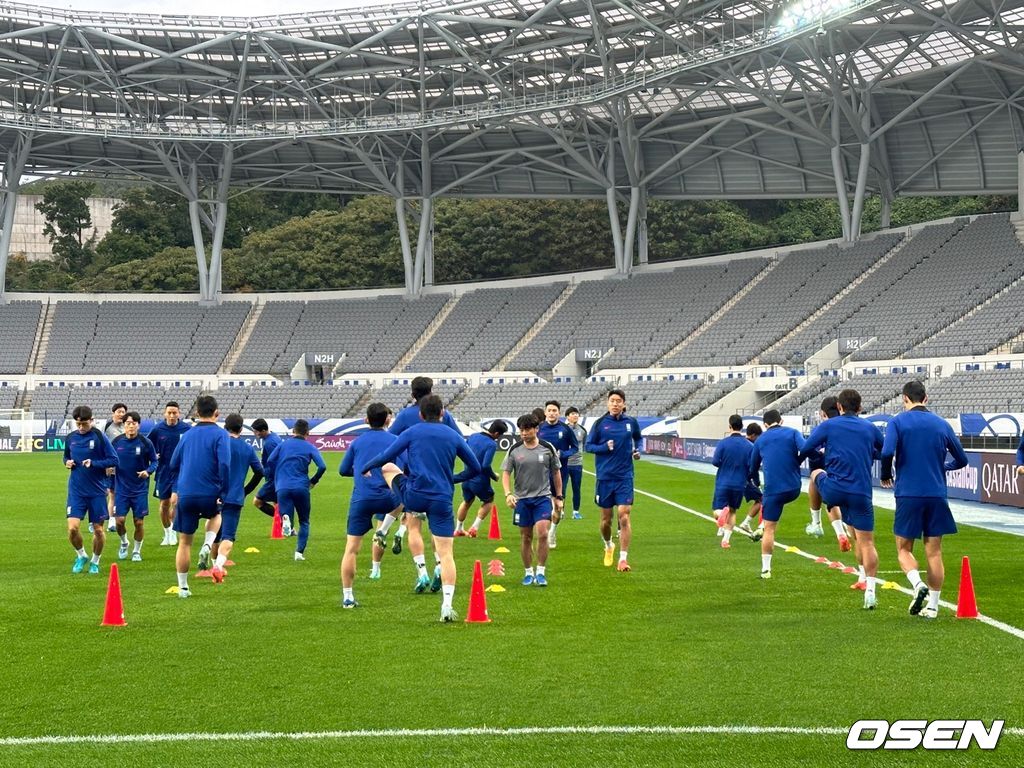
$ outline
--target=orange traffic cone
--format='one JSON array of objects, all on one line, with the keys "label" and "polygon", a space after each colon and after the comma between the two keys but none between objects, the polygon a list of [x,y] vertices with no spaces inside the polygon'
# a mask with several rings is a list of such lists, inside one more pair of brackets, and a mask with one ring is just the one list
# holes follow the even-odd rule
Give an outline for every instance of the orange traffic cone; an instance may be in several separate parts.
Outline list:
[{"label": "orange traffic cone", "polygon": [[499,540],[502,538],[496,508],[492,507],[490,526],[488,537],[489,540]]},{"label": "orange traffic cone", "polygon": [[104,613],[101,626],[126,626],[124,615],[117,564],[111,564]]},{"label": "orange traffic cone", "polygon": [[964,556],[962,562],[962,567],[957,604],[957,618],[968,618],[973,619],[978,618],[979,613],[977,607],[970,566],[968,557]]},{"label": "orange traffic cone", "polygon": [[466,623],[488,623],[491,621],[487,610],[485,592],[482,575],[481,560],[475,560],[474,571]]},{"label": "orange traffic cone", "polygon": [[282,539],[284,538],[282,530],[282,520],[277,506],[275,503],[271,534],[270,539]]}]

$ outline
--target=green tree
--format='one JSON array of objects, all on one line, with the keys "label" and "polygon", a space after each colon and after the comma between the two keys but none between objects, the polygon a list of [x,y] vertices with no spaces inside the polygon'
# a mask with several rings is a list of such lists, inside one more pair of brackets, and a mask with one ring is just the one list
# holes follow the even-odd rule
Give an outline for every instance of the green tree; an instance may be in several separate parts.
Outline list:
[{"label": "green tree", "polygon": [[91,181],[75,180],[49,184],[45,187],[41,201],[34,206],[45,218],[43,232],[49,238],[55,258],[72,275],[82,274],[94,255],[95,235],[85,240],[84,231],[93,225],[87,201],[94,194],[95,186]]}]

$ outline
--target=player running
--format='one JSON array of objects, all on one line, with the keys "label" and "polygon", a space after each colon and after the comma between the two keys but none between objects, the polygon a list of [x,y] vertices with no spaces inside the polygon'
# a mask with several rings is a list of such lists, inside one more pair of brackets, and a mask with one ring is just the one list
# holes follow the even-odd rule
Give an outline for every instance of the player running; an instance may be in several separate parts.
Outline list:
[{"label": "player running", "polygon": [[141,550],[144,538],[144,522],[148,514],[149,478],[157,469],[157,450],[149,439],[139,433],[141,418],[138,412],[130,411],[123,416],[124,433],[114,438],[112,446],[118,458],[115,478],[115,502],[114,507],[117,533],[120,539],[118,558],[122,560],[128,556],[128,537],[125,523],[128,512],[132,512],[134,529],[134,542],[131,561],[142,562]]},{"label": "player running", "polygon": [[732,547],[730,541],[735,522],[736,514],[742,505],[744,492],[750,479],[750,459],[753,447],[743,434],[743,421],[740,415],[734,414],[729,417],[729,434],[716,445],[711,464],[717,468],[712,504],[718,527],[723,530],[721,546],[724,550]]},{"label": "player running", "polygon": [[[81,573],[88,566],[88,574],[98,574],[101,555],[105,544],[104,524],[108,516],[106,496],[107,488],[106,469],[117,467],[117,457],[110,442],[100,430],[94,427],[92,410],[87,406],[77,406],[71,414],[77,429],[66,436],[63,457],[64,466],[69,470],[66,509],[67,526],[69,542],[76,552],[76,559],[72,567],[72,573]],[[93,532],[92,553],[91,561],[84,548],[80,527],[82,520],[87,517]]]},{"label": "player running", "polygon": [[[507,432],[507,425],[503,420],[495,419],[484,431],[472,435],[467,439],[467,443],[479,462],[482,470],[480,474],[462,484],[463,501],[458,508],[455,537],[476,537],[479,525],[489,516],[494,508],[494,491],[490,481],[499,479],[492,469],[493,459],[496,451],[498,439]],[[469,511],[478,498],[481,503],[481,507],[468,531],[463,530],[463,525]]]}]

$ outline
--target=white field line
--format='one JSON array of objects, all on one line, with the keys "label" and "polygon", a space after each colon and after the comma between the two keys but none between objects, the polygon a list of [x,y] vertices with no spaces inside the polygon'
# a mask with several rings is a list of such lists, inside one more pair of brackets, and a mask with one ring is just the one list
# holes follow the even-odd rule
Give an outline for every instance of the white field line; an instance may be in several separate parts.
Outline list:
[{"label": "white field line", "polygon": [[[688,507],[660,496],[635,488],[635,492],[699,518],[712,522],[716,522],[716,518],[710,515]],[[1024,630],[1015,626],[1007,624],[991,617],[979,613],[977,620],[1020,639],[1024,639]],[[775,546],[775,555],[780,551],[798,555],[812,561],[816,561],[819,556],[804,551],[797,547],[787,545],[776,539]],[[913,596],[913,592],[909,588],[896,584],[895,589],[909,596]],[[941,599],[939,604],[956,612],[957,605]],[[594,473],[585,470],[587,474],[594,475]],[[750,536],[741,531],[742,535]],[[738,527],[733,530],[739,531]]]},{"label": "white field line", "polygon": [[[191,733],[110,734],[71,736],[12,737],[0,738],[0,747],[41,746],[148,744],[187,742],[313,741],[326,740],[401,738],[504,737],[603,735],[627,736],[748,735],[815,736],[847,736],[849,727],[818,727],[737,725],[705,726],[555,726],[545,727],[401,729],[341,730],[290,732],[262,731],[215,733],[196,732]],[[1003,728],[1003,735],[1024,736],[1024,728]]]}]

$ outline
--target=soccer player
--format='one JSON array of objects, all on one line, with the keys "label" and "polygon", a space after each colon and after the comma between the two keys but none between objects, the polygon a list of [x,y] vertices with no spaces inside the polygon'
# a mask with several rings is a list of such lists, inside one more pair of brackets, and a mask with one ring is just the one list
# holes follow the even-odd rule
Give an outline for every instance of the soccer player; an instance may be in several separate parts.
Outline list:
[{"label": "soccer player", "polygon": [[[490,481],[498,479],[492,468],[493,459],[496,452],[497,440],[508,431],[505,421],[496,418],[484,431],[470,436],[466,442],[475,455],[482,469],[480,474],[462,484],[463,500],[458,509],[455,537],[467,536],[475,538],[480,523],[485,520],[494,508],[494,491]],[[478,498],[482,504],[468,532],[462,529],[469,510]]]},{"label": "soccer player", "polygon": [[124,560],[128,555],[128,538],[125,522],[129,509],[132,513],[134,528],[134,544],[131,558],[133,562],[142,562],[141,550],[144,537],[144,522],[149,513],[148,501],[149,489],[149,477],[157,470],[157,451],[151,441],[139,433],[141,418],[138,412],[130,411],[123,418],[124,432],[113,439],[112,446],[118,458],[115,479],[115,502],[116,530],[120,540],[118,558]]},{"label": "soccer player", "polygon": [[[808,493],[810,507],[811,521],[805,528],[805,533],[811,536],[820,537],[824,535],[821,523],[821,509],[823,501],[815,485],[810,483]],[[841,520],[841,511],[837,505],[824,504],[832,527],[837,536],[838,545],[841,552],[850,552],[851,546],[847,532]],[[820,416],[822,420],[838,417],[839,413],[835,396],[826,396],[820,404]],[[819,450],[807,457],[810,471],[824,468],[824,452]],[[858,580],[851,588],[863,590],[866,588],[866,579],[862,570]]]},{"label": "soccer player", "polygon": [[[525,573],[522,584],[528,586],[535,584],[540,587],[547,587],[546,563],[550,546],[548,532],[554,509],[562,504],[562,482],[558,452],[551,444],[538,439],[538,423],[531,413],[516,420],[522,441],[509,451],[502,463],[502,481],[506,502],[514,513],[514,524],[519,527],[521,536],[521,555]],[[535,534],[538,541],[535,555],[532,547]],[[509,491],[514,474],[514,492]]]},{"label": "soccer player", "polygon": [[[760,488],[760,476],[748,477],[744,490],[744,500],[751,503],[747,516],[738,527],[741,531],[750,535],[753,541],[760,541],[764,533],[764,523],[761,517],[763,494]],[[750,422],[745,429],[746,439],[753,444],[764,431],[758,422]],[[756,517],[759,521],[757,527],[751,528]]]},{"label": "soccer player", "polygon": [[856,555],[859,563],[863,568],[866,580],[864,608],[872,611],[877,605],[875,577],[877,573],[878,559],[874,538],[874,511],[872,503],[872,469],[874,460],[879,456],[883,445],[882,434],[878,428],[858,416],[861,408],[861,396],[855,389],[844,389],[837,395],[837,406],[841,416],[824,420],[811,433],[804,447],[803,456],[810,456],[816,449],[825,446],[825,468],[811,471],[811,483],[816,485],[821,497],[831,505],[840,507],[843,522],[853,531]]},{"label": "soccer player", "polygon": [[219,500],[229,498],[231,451],[228,433],[219,427],[216,421],[219,414],[216,399],[209,395],[201,395],[196,401],[195,407],[197,418],[196,426],[181,436],[170,460],[169,470],[174,478],[173,497],[177,507],[174,519],[174,528],[178,533],[178,545],[175,562],[180,599],[192,596],[187,579],[190,566],[192,541],[201,519],[206,519],[204,538],[198,563],[199,570],[208,570],[210,566],[210,553],[221,523]]},{"label": "soccer player", "polygon": [[[545,418],[539,425],[537,434],[539,439],[553,446],[557,450],[560,463],[560,477],[563,483],[567,474],[567,463],[570,457],[579,454],[580,449],[575,433],[561,418],[561,404],[556,400],[548,400],[544,406]],[[557,538],[556,531],[561,518],[561,505],[555,505],[551,520],[548,536],[549,540],[549,546],[552,550],[557,547]],[[562,496],[562,488],[565,486],[561,485],[555,496]],[[552,476],[552,487],[555,480]]]},{"label": "soccer player", "polygon": [[563,479],[563,495],[565,491],[566,482],[570,485],[572,492],[572,516],[575,521],[583,518],[580,509],[581,491],[581,485],[583,473],[583,456],[582,447],[586,444],[588,433],[586,429],[579,423],[580,415],[579,409],[571,405],[566,411],[566,421],[576,438],[581,450],[569,457]]},{"label": "soccer player", "polygon": [[[443,404],[438,396],[431,394],[420,398],[418,403],[422,422],[403,431],[397,441],[356,471],[364,473],[379,467],[390,488],[394,490],[408,513],[423,515],[428,519],[435,550],[440,559],[442,590],[441,622],[453,622],[457,617],[452,605],[455,590],[456,568],[452,553],[454,522],[452,503],[455,483],[462,482],[480,473],[481,468],[473,452],[463,438],[453,430],[442,424]],[[417,588],[425,582],[426,572],[421,555],[417,565],[420,575]],[[455,457],[461,458],[465,466],[463,472],[454,475]],[[392,461],[406,453],[405,473]]]},{"label": "soccer player", "polygon": [[[291,535],[293,516],[297,514],[299,531],[294,557],[295,561],[303,561],[310,528],[310,491],[319,481],[326,471],[326,465],[318,450],[306,440],[309,430],[308,420],[298,419],[293,426],[291,439],[283,441],[270,457],[266,466],[266,473],[273,483],[277,495],[282,524],[282,532],[286,537]],[[308,473],[311,462],[318,469],[311,478]]]},{"label": "soccer player", "polygon": [[[360,606],[354,595],[353,588],[357,567],[357,558],[364,536],[373,526],[373,518],[391,514],[395,520],[400,513],[401,504],[394,492],[389,488],[380,469],[373,469],[368,477],[362,474],[356,475],[355,468],[380,454],[398,439],[385,429],[389,412],[383,403],[371,403],[367,408],[365,420],[370,429],[358,435],[345,452],[338,473],[346,477],[354,477],[354,487],[351,495],[348,514],[346,546],[341,564],[342,607],[348,609]],[[374,548],[370,579],[380,579],[380,557],[386,545],[386,534],[374,535]]]},{"label": "soccer player", "polygon": [[[221,525],[214,542],[215,558],[211,574],[216,583],[224,582],[225,568],[235,541],[241,512],[245,497],[255,489],[264,475],[263,468],[254,448],[241,438],[243,420],[241,415],[234,413],[228,415],[223,426],[230,438],[228,442],[230,454],[227,495],[221,498]],[[252,478],[246,484],[246,476],[251,468]]]},{"label": "soccer player", "polygon": [[[105,423],[103,431],[112,444],[114,439],[125,432],[124,420],[128,407],[122,403],[117,403],[112,406],[112,417]],[[108,522],[107,530],[113,532],[117,530],[115,511],[115,472],[114,468],[108,468],[107,473],[108,488],[107,492]]]},{"label": "soccer player", "polygon": [[[77,429],[67,435],[63,455],[64,466],[69,470],[66,516],[69,541],[77,556],[72,568],[72,573],[81,573],[88,563],[88,574],[98,574],[100,559],[105,543],[104,523],[107,518],[106,490],[106,469],[117,467],[117,456],[105,435],[93,426],[93,416],[91,408],[79,405],[71,413]],[[81,521],[87,516],[93,532],[92,553],[91,563],[84,548],[80,527]]]},{"label": "soccer player", "polygon": [[629,572],[628,551],[631,540],[630,514],[634,495],[633,481],[634,477],[633,462],[640,459],[641,432],[637,420],[625,414],[626,400],[624,390],[611,389],[607,399],[608,412],[597,420],[593,426],[585,450],[594,454],[597,479],[596,500],[601,512],[601,533],[604,543],[604,565],[610,568],[614,559],[614,547],[611,531],[612,508],[617,508],[620,546],[618,572]]},{"label": "soccer player", "polygon": [[714,488],[713,507],[718,526],[723,532],[721,546],[724,550],[732,547],[730,541],[735,521],[736,512],[742,506],[744,491],[750,479],[750,458],[753,449],[751,443],[744,437],[742,416],[734,414],[729,417],[729,435],[717,443],[711,463],[717,468]]},{"label": "soccer player", "polygon": [[761,540],[761,579],[770,579],[776,528],[786,504],[796,500],[801,493],[800,456],[804,441],[795,429],[783,426],[780,412],[775,408],[764,413],[763,420],[766,428],[763,433],[753,444],[750,459],[750,476],[755,478],[763,462],[764,472],[764,488],[761,514],[764,525],[764,534]]},{"label": "soccer player", "polygon": [[175,514],[176,501],[172,497],[175,478],[170,469],[170,461],[181,438],[191,427],[182,421],[179,403],[170,400],[165,406],[164,421],[153,428],[147,436],[157,451],[158,463],[155,486],[156,495],[160,502],[159,507],[164,534],[160,546],[174,546],[179,542],[172,526]]},{"label": "soccer player", "polygon": [[[419,407],[419,403],[422,398],[432,394],[433,379],[425,376],[417,376],[410,381],[411,398],[413,402],[400,410],[391,423],[388,431],[397,436],[421,421]],[[413,525],[415,532],[410,534],[409,543],[410,552],[415,560],[423,554],[424,547],[418,523]],[[392,551],[396,556],[402,552],[402,539],[408,528],[403,521],[395,535]],[[461,436],[461,431],[451,414],[444,410],[441,421]],[[392,521],[386,516],[378,531],[383,531],[383,535],[387,535]],[[440,587],[439,562],[435,577],[435,586]]]},{"label": "soccer player", "polygon": [[[915,593],[908,612],[930,619],[937,617],[940,593],[944,580],[944,568],[941,548],[942,536],[957,533],[957,528],[947,501],[946,473],[968,466],[968,458],[949,424],[926,409],[927,397],[923,383],[915,380],[905,384],[902,390],[903,411],[888,422],[881,453],[882,465],[882,487],[893,488],[893,460],[895,456],[895,489],[896,507],[894,530],[900,567],[907,576]],[[923,538],[927,562],[927,585],[922,581],[913,551],[914,541]]]},{"label": "soccer player", "polygon": [[[258,418],[252,422],[251,428],[254,434],[262,442],[261,463],[265,468],[274,451],[282,443],[282,438],[270,430],[267,421],[262,418]],[[277,497],[273,482],[270,478],[265,476],[265,482],[259,489],[253,500],[253,505],[268,516],[273,517],[277,501]]]}]

